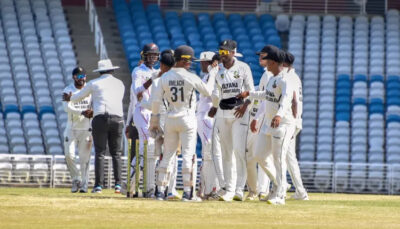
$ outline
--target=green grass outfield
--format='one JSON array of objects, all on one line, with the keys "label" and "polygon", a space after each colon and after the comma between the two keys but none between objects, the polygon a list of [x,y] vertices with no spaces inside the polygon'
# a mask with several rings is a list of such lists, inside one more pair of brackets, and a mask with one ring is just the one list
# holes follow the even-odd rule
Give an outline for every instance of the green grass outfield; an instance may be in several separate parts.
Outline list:
[{"label": "green grass outfield", "polygon": [[337,194],[310,194],[311,201],[300,201],[288,200],[285,206],[271,206],[264,202],[232,202],[228,203],[215,201],[211,202],[191,203],[176,201],[161,201],[137,199],[127,199],[121,195],[114,194],[111,190],[103,191],[103,194],[73,194],[67,189],[11,188],[0,188],[0,228],[140,228],[324,228],[350,228],[354,229],[363,228],[400,228],[400,196]]}]

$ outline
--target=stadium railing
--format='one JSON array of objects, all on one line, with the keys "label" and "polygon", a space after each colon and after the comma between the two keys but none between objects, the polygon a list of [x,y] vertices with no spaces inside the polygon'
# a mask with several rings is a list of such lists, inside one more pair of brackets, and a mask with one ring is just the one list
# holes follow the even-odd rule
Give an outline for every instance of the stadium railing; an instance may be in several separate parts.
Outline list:
[{"label": "stadium railing", "polygon": [[[380,164],[346,163],[312,162],[301,162],[300,167],[304,185],[308,192],[339,193],[389,194],[390,195],[400,195],[400,165],[396,164]],[[40,187],[59,188],[63,187],[68,188],[71,186],[71,179],[66,164],[64,156],[60,155],[53,156],[39,155],[0,154],[0,187]],[[112,166],[112,157],[105,157],[105,188],[111,188],[114,186]],[[181,169],[182,160],[178,159],[177,189],[183,189]],[[93,186],[95,177],[94,172],[94,157],[92,157],[90,165],[89,186]],[[127,157],[122,157],[123,166],[122,171],[122,179],[126,180],[127,162]],[[199,181],[200,173],[201,159],[198,159],[198,164],[197,181]],[[290,176],[288,176],[288,182],[290,183]],[[294,186],[290,189],[294,192]]]},{"label": "stadium railing", "polygon": [[91,32],[94,32],[95,38],[94,44],[96,48],[96,53],[100,55],[100,59],[107,59],[108,57],[107,51],[105,46],[103,34],[98,20],[98,16],[96,10],[95,5],[92,0],[85,0],[85,8],[87,12],[88,10],[89,16],[89,23],[91,30]]},{"label": "stadium railing", "polygon": [[389,8],[395,6],[395,0],[386,0],[379,2],[369,2],[366,0],[282,0],[278,1],[274,0],[261,0],[241,1],[231,0],[209,1],[187,0],[145,0],[144,3],[147,4],[151,3],[159,5],[162,9],[171,10],[194,11],[214,11],[237,12],[284,13],[293,14],[291,13],[322,14],[365,14],[366,12],[367,6],[374,8],[382,8],[386,13]]}]

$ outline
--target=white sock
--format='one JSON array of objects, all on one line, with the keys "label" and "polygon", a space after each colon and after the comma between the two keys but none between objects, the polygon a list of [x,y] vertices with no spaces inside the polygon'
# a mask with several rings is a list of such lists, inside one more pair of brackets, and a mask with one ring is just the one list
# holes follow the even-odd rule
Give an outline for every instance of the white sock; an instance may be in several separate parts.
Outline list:
[{"label": "white sock", "polygon": [[184,192],[190,192],[191,191],[191,187],[190,186],[188,187],[184,187]]},{"label": "white sock", "polygon": [[161,192],[165,192],[165,186],[158,186],[158,191]]}]

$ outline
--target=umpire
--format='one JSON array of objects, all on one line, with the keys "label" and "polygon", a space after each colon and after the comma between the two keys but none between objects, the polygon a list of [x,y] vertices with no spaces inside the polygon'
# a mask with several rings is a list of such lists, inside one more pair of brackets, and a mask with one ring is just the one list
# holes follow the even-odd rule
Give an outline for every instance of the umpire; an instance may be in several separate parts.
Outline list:
[{"label": "umpire", "polygon": [[121,167],[122,141],[122,134],[124,126],[123,115],[123,106],[122,102],[125,89],[123,83],[112,75],[113,71],[119,68],[118,66],[113,66],[110,59],[107,59],[98,61],[98,68],[92,72],[100,72],[100,77],[91,81],[78,93],[73,95],[69,94],[64,94],[62,98],[66,101],[79,101],[91,94],[92,95],[93,111],[92,132],[96,155],[95,156],[95,185],[91,193],[101,193],[104,182],[104,159],[106,152],[107,143],[112,157],[115,183],[115,193],[120,193],[121,189]]}]

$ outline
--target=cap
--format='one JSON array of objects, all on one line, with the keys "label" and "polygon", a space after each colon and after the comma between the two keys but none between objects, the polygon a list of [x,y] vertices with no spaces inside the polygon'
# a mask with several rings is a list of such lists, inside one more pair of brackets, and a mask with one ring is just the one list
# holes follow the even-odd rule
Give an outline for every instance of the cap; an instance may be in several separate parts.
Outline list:
[{"label": "cap", "polygon": [[214,56],[216,55],[215,53],[210,51],[205,51],[207,52],[201,52],[200,54],[200,58],[197,60],[195,60],[199,62],[204,61],[212,61]]},{"label": "cap", "polygon": [[157,45],[153,43],[149,43],[149,44],[144,45],[142,50],[142,54],[153,53],[155,54],[159,54],[160,53],[159,49]]},{"label": "cap", "polygon": [[167,49],[169,50],[163,50],[165,51],[161,52],[160,62],[170,67],[174,66],[175,62],[174,58],[174,54],[173,50]]},{"label": "cap", "polygon": [[81,67],[77,66],[79,67],[74,68],[72,72],[72,75],[86,75],[86,71]]},{"label": "cap", "polygon": [[183,59],[195,60],[196,58],[194,56],[194,49],[189,46],[185,45],[181,45],[175,49],[174,56],[176,61]]},{"label": "cap", "polygon": [[257,55],[260,55],[262,53],[268,53],[272,50],[271,49],[277,48],[276,46],[270,45],[266,45],[268,46],[264,46],[260,51],[256,52]]},{"label": "cap", "polygon": [[284,51],[282,51],[278,48],[274,46],[273,45],[267,54],[268,55],[263,58],[265,60],[272,60],[278,63],[283,63],[285,59]]},{"label": "cap", "polygon": [[285,58],[284,62],[289,65],[292,65],[294,63],[295,59],[294,55],[289,52],[290,51],[285,51]]},{"label": "cap", "polygon": [[232,40],[225,40],[220,43],[219,48],[220,49],[231,51],[235,51],[236,52],[237,45],[236,41]]}]

